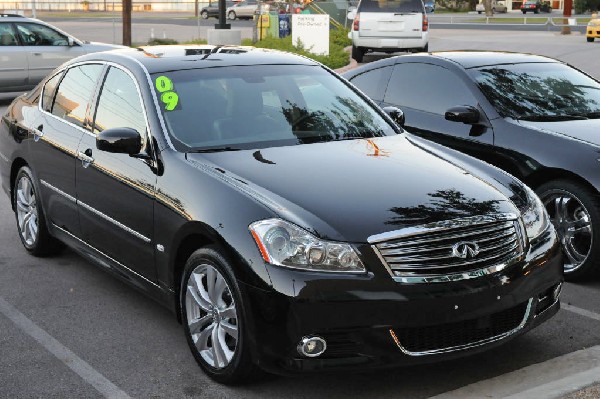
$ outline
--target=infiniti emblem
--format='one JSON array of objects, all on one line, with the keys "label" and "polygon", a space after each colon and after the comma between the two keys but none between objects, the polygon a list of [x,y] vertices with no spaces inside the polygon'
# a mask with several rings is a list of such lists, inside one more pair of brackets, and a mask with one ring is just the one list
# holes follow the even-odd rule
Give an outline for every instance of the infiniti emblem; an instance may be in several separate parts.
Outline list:
[{"label": "infiniti emblem", "polygon": [[463,259],[471,259],[476,257],[479,253],[479,247],[477,243],[473,242],[462,241],[453,245],[452,250],[452,256]]}]

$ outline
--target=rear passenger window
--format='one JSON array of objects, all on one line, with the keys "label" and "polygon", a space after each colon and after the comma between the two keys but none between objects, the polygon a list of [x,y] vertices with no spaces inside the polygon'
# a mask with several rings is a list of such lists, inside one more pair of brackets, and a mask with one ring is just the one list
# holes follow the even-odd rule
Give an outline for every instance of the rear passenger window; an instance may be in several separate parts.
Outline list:
[{"label": "rear passenger window", "polygon": [[17,46],[18,44],[14,32],[10,23],[0,23],[0,46]]},{"label": "rear passenger window", "polygon": [[144,137],[146,130],[146,121],[144,117],[142,104],[135,83],[127,73],[120,69],[111,67],[108,73],[101,92],[95,117],[94,130],[95,133],[112,128],[120,128],[125,127],[134,129]]},{"label": "rear passenger window", "polygon": [[424,11],[422,0],[362,0],[358,7],[358,12],[382,12],[397,13],[401,12],[414,13],[419,13]]},{"label": "rear passenger window", "polygon": [[59,73],[47,81],[44,87],[42,97],[42,101],[41,105],[42,109],[48,112],[51,112],[54,95],[56,87],[61,78],[64,73]]},{"label": "rear passenger window", "polygon": [[58,117],[74,124],[79,127],[84,127],[84,120],[89,103],[103,68],[103,65],[97,64],[88,64],[69,69],[59,86],[52,109],[52,114]]},{"label": "rear passenger window", "polygon": [[376,101],[382,101],[384,96],[386,86],[392,70],[392,66],[387,66],[382,68],[373,69],[352,78],[351,82],[370,98]]}]

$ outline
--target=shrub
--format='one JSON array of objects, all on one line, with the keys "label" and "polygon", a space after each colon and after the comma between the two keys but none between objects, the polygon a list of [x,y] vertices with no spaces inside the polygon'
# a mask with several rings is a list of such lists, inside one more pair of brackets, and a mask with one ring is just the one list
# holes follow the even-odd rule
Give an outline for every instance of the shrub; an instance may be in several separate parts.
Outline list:
[{"label": "shrub", "polygon": [[153,38],[148,41],[148,45],[171,45],[178,44],[178,42],[176,40],[168,38],[160,39],[162,38]]}]

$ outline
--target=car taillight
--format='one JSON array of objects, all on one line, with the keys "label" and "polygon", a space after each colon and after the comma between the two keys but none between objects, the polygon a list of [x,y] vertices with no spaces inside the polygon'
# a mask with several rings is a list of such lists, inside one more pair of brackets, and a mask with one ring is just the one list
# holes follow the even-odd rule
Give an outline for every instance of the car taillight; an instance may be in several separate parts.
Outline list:
[{"label": "car taillight", "polygon": [[422,23],[422,31],[424,32],[428,31],[428,17],[424,14],[422,14],[423,18]]},{"label": "car taillight", "polygon": [[353,21],[353,29],[354,31],[358,31],[359,30],[360,20],[360,15],[361,14],[357,13]]}]

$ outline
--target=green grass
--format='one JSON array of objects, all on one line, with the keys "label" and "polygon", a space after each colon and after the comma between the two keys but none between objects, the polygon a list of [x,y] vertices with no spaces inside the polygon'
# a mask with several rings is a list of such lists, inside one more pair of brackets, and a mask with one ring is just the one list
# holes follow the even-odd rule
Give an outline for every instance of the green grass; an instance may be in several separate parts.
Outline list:
[{"label": "green grass", "polygon": [[[525,24],[525,18],[506,18],[490,17],[489,22],[491,24],[495,23],[500,24]],[[544,24],[548,22],[548,18],[540,17],[527,17],[526,20],[527,24]],[[477,19],[469,20],[469,22],[476,23],[486,23],[486,18],[479,18]]]}]

